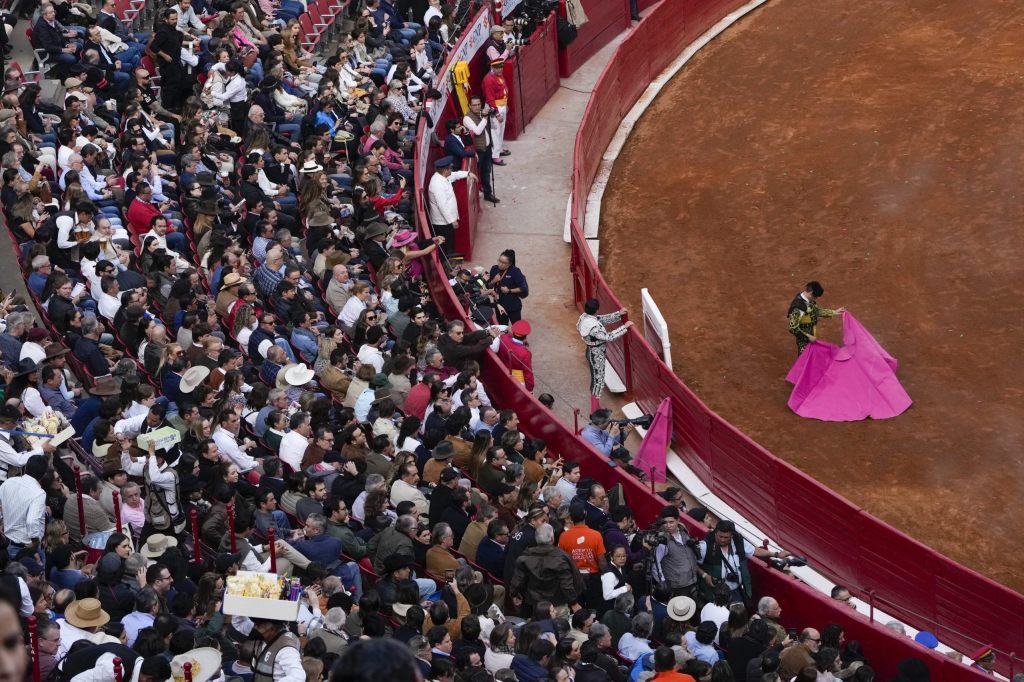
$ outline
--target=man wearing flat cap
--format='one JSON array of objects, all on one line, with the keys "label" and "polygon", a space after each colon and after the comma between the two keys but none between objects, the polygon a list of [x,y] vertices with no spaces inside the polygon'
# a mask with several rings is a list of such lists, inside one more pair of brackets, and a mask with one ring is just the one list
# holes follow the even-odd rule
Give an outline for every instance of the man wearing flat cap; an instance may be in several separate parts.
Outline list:
[{"label": "man wearing flat cap", "polygon": [[438,158],[434,163],[435,171],[429,182],[428,193],[428,212],[433,234],[445,238],[439,245],[446,256],[454,249],[454,234],[458,227],[459,214],[455,194],[451,184],[457,181],[472,177],[476,181],[477,177],[467,171],[453,171],[454,158],[449,156]]}]

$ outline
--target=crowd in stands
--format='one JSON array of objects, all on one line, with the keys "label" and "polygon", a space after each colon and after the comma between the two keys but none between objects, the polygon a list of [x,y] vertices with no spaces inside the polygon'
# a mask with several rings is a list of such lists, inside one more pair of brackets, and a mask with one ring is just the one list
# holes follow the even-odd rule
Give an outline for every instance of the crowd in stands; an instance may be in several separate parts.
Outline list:
[{"label": "crowd in stands", "polygon": [[[701,509],[686,511],[680,491],[669,489],[655,530],[640,533],[620,490],[605,490],[574,460],[521,430],[514,410],[492,403],[481,377],[480,358],[492,348],[529,391],[536,386],[522,306],[530,288],[510,249],[489,269],[462,267],[451,244],[459,220],[451,202],[452,155],[438,161],[429,189],[413,187],[412,142],[447,46],[455,39],[454,6],[432,0],[393,5],[387,0],[330,4],[322,0],[190,0],[148,8],[154,24],[144,33],[127,29],[116,0],[104,0],[100,10],[48,0],[31,10],[32,40],[62,84],[63,102],[43,102],[40,87],[13,66],[6,71],[0,121],[3,214],[33,301],[4,298],[0,350],[5,394],[0,413],[0,568],[0,666],[16,680],[30,667],[24,646],[27,618],[36,617],[42,680],[113,679],[113,658],[120,658],[127,679],[166,681],[188,660],[195,682],[222,678],[287,682],[384,678],[471,682],[638,682],[872,681],[873,673],[857,642],[846,642],[840,624],[786,632],[775,599],[754,600],[746,561],[767,555]],[[225,582],[239,571],[269,572],[272,565],[303,583],[297,622],[224,614]],[[464,121],[447,121],[447,153],[502,165],[508,153],[479,116],[505,110],[495,71]],[[440,248],[453,288],[480,329],[440,316],[425,287],[426,259]],[[630,470],[618,428],[599,410],[583,437]],[[433,238],[420,237],[410,192],[428,191]],[[55,419],[76,437],[56,446],[27,427]],[[499,26],[486,53],[495,64],[507,55]],[[685,512],[707,527],[707,534],[691,537],[680,519]],[[192,517],[196,517],[202,561],[194,562]]]}]

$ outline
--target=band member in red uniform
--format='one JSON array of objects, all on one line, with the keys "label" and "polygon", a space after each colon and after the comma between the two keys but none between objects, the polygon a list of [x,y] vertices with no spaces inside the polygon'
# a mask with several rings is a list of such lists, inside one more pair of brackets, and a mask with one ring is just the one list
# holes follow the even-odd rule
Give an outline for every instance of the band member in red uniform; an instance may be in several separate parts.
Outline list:
[{"label": "band member in red uniform", "polygon": [[503,139],[507,114],[508,90],[502,74],[505,63],[503,59],[497,59],[490,62],[491,70],[484,78],[482,84],[482,90],[485,101],[491,111],[489,115],[490,120],[492,144],[492,157],[495,164],[500,165],[506,165],[500,157],[510,155],[510,151],[503,148]]},{"label": "band member in red uniform", "polygon": [[514,379],[525,385],[526,389],[532,392],[535,384],[532,366],[532,353],[528,346],[526,339],[532,330],[531,326],[526,320],[518,320],[511,325],[510,334],[501,336],[498,354],[500,359],[507,365]]}]

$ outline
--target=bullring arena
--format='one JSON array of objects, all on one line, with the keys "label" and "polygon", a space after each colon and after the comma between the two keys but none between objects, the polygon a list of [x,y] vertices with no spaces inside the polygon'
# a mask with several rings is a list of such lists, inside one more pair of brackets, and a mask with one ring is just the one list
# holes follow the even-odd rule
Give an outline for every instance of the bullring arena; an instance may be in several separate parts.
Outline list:
[{"label": "bullring arena", "polygon": [[[529,335],[537,386],[529,391],[495,353],[478,348],[479,377],[493,406],[518,418],[519,434],[544,441],[550,454],[578,462],[585,480],[598,483],[634,514],[640,529],[653,528],[667,501],[653,485],[616,466],[578,432],[587,419],[586,368],[575,320],[585,301],[596,297],[605,313],[626,305],[637,326],[608,346],[608,361],[625,387],[623,396],[602,395],[603,404],[623,414],[653,413],[664,401],[671,405],[669,471],[687,488],[686,505],[704,504],[720,518],[736,520],[738,530],[757,546],[782,557],[787,550],[806,557],[808,566],[789,569],[762,556],[747,563],[753,588],[748,608],[759,607],[788,631],[840,629],[846,641],[860,642],[871,663],[858,680],[978,682],[989,677],[972,662],[995,656],[992,670],[1009,680],[1024,664],[1019,653],[1024,636],[1024,581],[1014,561],[1019,550],[1020,414],[1016,404],[1024,376],[1014,355],[1021,338],[1020,306],[1010,298],[1022,284],[1015,230],[1022,216],[1018,207],[1021,113],[1012,107],[1022,90],[1020,29],[1024,11],[1007,0],[984,3],[868,0],[856,5],[827,0],[638,0],[641,17],[631,22],[629,0],[578,0],[589,18],[572,42],[561,37],[555,15],[567,16],[566,2],[441,0],[459,19],[450,23],[451,39],[431,64],[437,76],[423,92],[423,109],[400,119],[409,124],[408,139],[395,137],[409,185],[392,177],[393,185],[412,191],[392,204],[409,222],[410,232],[400,233],[406,247],[420,238],[424,247],[432,235],[433,180],[444,175],[453,153],[445,138],[447,119],[461,116],[456,90],[480,91],[483,73],[497,66],[506,86],[508,161],[496,171],[494,187],[501,204],[481,201],[473,174],[451,184],[459,223],[453,245],[468,254],[467,262],[488,267],[503,249],[513,247],[532,291],[523,309],[533,328]],[[790,386],[782,380],[794,359],[793,339],[786,330],[786,305],[809,279],[820,279],[826,287],[824,306],[847,306],[900,362],[898,376],[915,402],[909,411],[892,420],[837,424],[800,419],[785,407]],[[223,479],[258,481],[260,517],[281,531],[280,539],[291,544],[294,529],[317,536],[327,526],[311,513],[300,521],[301,495],[289,496],[296,514],[285,514],[283,491],[278,502],[266,496],[273,483],[262,479],[281,469],[244,468],[234,461],[243,437],[224,433],[235,422],[248,434],[250,428],[221,408],[206,435],[200,418],[194,445],[209,454],[207,434],[217,446],[213,463],[203,462],[214,480],[198,491],[193,480],[159,490],[147,488],[147,495],[198,494],[180,528],[168,513],[161,530],[176,537],[180,553],[167,552],[151,516],[135,541],[146,543],[146,558],[155,560],[146,581],[183,585],[162,561],[175,559],[175,569],[205,575],[208,595],[224,586],[232,596],[231,566],[276,573],[278,547],[272,527],[266,539],[267,556],[236,551],[236,521],[243,532],[254,530],[247,503],[212,475],[223,468]],[[216,286],[215,258],[203,265],[198,244],[189,243],[178,252],[200,271],[183,298],[220,291],[261,278],[259,323],[288,331],[291,309],[276,310],[288,287],[272,279],[275,269],[308,284],[309,299],[328,304],[329,319],[342,319],[327,296],[343,275],[375,281],[380,272],[337,264],[318,281],[312,268],[276,266],[279,249],[273,242],[311,235],[308,227],[349,226],[340,204],[323,211],[317,200],[301,211],[301,221],[261,244],[263,261],[240,246],[231,274],[246,272],[229,284],[223,266]],[[370,682],[383,678],[412,682],[447,676],[408,667],[412,655],[390,637],[370,636],[352,640],[340,657],[299,643],[307,659],[337,662],[309,678]],[[408,627],[412,621],[391,620],[390,604],[383,604],[384,580],[400,580],[397,572],[414,568],[418,575],[438,579],[431,589],[448,597],[448,569],[431,571],[397,551],[386,557],[369,547],[358,561],[332,543],[326,558],[356,575],[364,588],[376,591],[361,615],[361,634],[370,635],[369,619]],[[366,24],[364,0],[283,0],[280,5],[298,16],[298,40],[319,58],[345,51],[353,25]],[[245,326],[206,314],[227,333],[224,341],[252,360],[243,364],[240,354],[218,352],[216,363],[239,360],[253,384],[300,389],[301,399],[312,399],[316,389],[303,366],[276,367],[289,342],[269,336],[258,344],[239,342]],[[258,599],[261,604],[208,600],[206,615],[216,612],[259,619],[258,640],[282,624],[297,631],[304,616],[295,600],[325,599],[332,628],[355,602],[336,592],[328,598],[325,587],[313,597],[294,584],[287,599]],[[26,291],[24,279],[32,283],[24,253],[36,238],[9,229],[13,249],[0,258],[0,287],[21,291],[41,333],[57,347],[43,350],[47,360],[65,356],[74,328],[62,333],[53,322],[63,322],[52,306]],[[340,142],[351,170],[377,192],[368,154],[354,143],[357,135],[320,139],[329,126],[297,145],[310,163],[297,165],[308,175],[296,183],[308,196],[328,198],[331,181],[317,161],[341,160]],[[83,475],[118,475],[86,441],[84,431],[93,431],[90,440],[103,439],[97,415],[60,449],[62,459],[81,465],[65,472],[79,494],[62,492],[71,530],[87,535]],[[397,263],[419,263],[429,316],[441,326],[458,320],[468,327],[474,324],[437,250]],[[321,458],[360,432],[373,434],[370,424],[388,404],[377,381],[388,369],[369,374],[366,387],[352,393],[366,410],[366,423],[339,429],[302,418],[289,427],[294,433],[309,425]],[[195,368],[177,360],[144,376],[162,396],[178,390],[182,407],[191,404],[185,393],[203,392],[207,398],[239,387],[237,375],[225,372],[220,388],[198,389]],[[676,374],[667,369],[643,334],[638,288],[648,287],[669,322]],[[485,40],[518,4],[522,17],[533,11],[529,43],[520,42],[512,60],[494,63],[485,57]],[[11,646],[0,657],[2,665],[13,652],[31,651],[28,679],[42,682],[40,637],[53,646],[51,613],[34,600],[32,617],[11,618],[6,627],[20,621],[28,635],[25,647]],[[351,524],[341,512],[355,519],[357,490],[368,482],[356,466],[357,474],[336,472],[351,501],[331,488],[325,505],[331,524],[374,535],[384,530]],[[212,158],[204,161],[223,172],[199,192],[221,210],[227,208],[219,191],[233,189],[269,199],[261,188],[241,183],[259,173],[248,164],[230,172]],[[113,378],[82,366],[77,340],[67,360],[86,388],[98,416],[118,390]],[[137,657],[125,645],[107,641],[103,661],[90,659],[99,649],[91,646],[76,654],[75,665],[96,671],[92,679],[122,680],[119,656]],[[372,204],[362,216],[368,232],[340,245],[358,245],[366,259],[376,238],[385,259],[399,243],[379,221],[386,216],[382,205]],[[137,32],[162,15],[163,7],[136,0],[114,0],[116,19]],[[343,343],[360,353],[370,344],[369,330],[357,326],[329,332],[336,346],[320,345],[303,360],[339,355]],[[85,628],[107,615],[107,603],[86,613],[88,584],[63,611],[68,626]],[[444,458],[442,448],[399,441],[428,463],[399,467],[401,481],[423,481],[419,469]],[[217,215],[218,231],[252,239],[252,224],[244,228],[245,215],[203,208],[202,216]],[[222,499],[231,499],[211,533],[200,519],[200,497]],[[76,85],[49,72],[38,75],[46,96],[57,103]],[[256,107],[230,106],[228,123],[264,132]],[[121,364],[146,371],[146,355],[139,344],[123,342],[124,328],[108,325],[129,356]],[[472,563],[479,575],[463,566],[453,571],[457,579],[501,583],[504,572]],[[320,378],[319,388],[333,393],[334,402],[321,395],[318,409],[356,423],[362,418],[340,411],[341,397]],[[385,84],[393,106],[420,103],[400,79]],[[441,485],[481,485],[481,470],[457,472],[453,478],[444,464]],[[266,97],[282,83],[252,78],[237,94]],[[269,465],[289,432],[275,446],[254,431],[256,458]],[[379,78],[353,80],[382,96],[383,66],[373,58],[363,66]],[[49,468],[34,457],[24,476],[9,475],[8,492]],[[218,663],[230,663],[228,656],[208,648],[200,671],[210,680]],[[35,64],[19,26],[11,39],[22,65]],[[693,538],[704,538],[708,527],[681,512],[678,521]],[[177,86],[171,59],[147,67],[159,72],[163,86]],[[417,506],[413,500],[395,501],[396,480],[380,496],[384,507]],[[101,565],[114,552],[89,545],[82,553],[87,562]],[[33,369],[21,370],[5,388],[5,398],[28,384]],[[437,524],[417,530],[416,538],[437,534],[441,548],[453,535]],[[128,304],[156,304],[155,292],[142,290],[127,293]],[[264,678],[287,679],[275,661],[265,658]],[[471,152],[457,161],[462,171],[479,171],[478,158]],[[912,636],[926,630],[939,645],[935,651],[921,646]],[[820,327],[823,337],[837,341],[839,321],[826,322]],[[387,642],[399,656],[359,654]],[[422,585],[406,583],[408,600],[423,603]],[[129,214],[115,199],[105,201],[109,215]],[[306,470],[307,440],[299,443],[298,469]],[[32,553],[32,537],[10,547],[20,554]],[[301,483],[291,476],[290,485],[318,495],[320,486]],[[567,672],[553,667],[528,682],[538,682]],[[432,518],[435,491],[420,485]],[[118,533],[122,530],[121,502],[112,495]],[[5,320],[9,333],[25,321],[23,314]],[[451,434],[475,440],[488,427]],[[314,570],[294,572],[309,588]],[[849,599],[830,597],[837,585],[847,588]],[[187,220],[179,229],[195,239],[195,224]],[[541,391],[554,394],[554,408],[540,402]],[[178,30],[166,14],[163,38]],[[538,508],[529,498],[514,518]],[[567,513],[569,506],[556,503],[544,513]],[[326,238],[315,245],[321,256],[334,240]],[[595,488],[584,484],[577,493],[589,500]],[[155,648],[144,657],[163,661],[163,649]],[[715,679],[726,682],[732,675],[718,666]],[[385,42],[400,55],[403,49],[394,36]],[[0,592],[0,609],[17,608]],[[188,347],[189,363],[207,363]],[[371,301],[358,314],[386,308]],[[147,337],[164,325],[143,323]],[[903,634],[885,625],[890,620],[907,628]],[[297,250],[315,264],[307,243]],[[435,644],[444,647],[450,620]],[[416,412],[393,412],[400,423]],[[535,654],[533,645],[510,663]],[[250,164],[268,161],[258,155],[245,157]],[[445,369],[458,371],[439,350]],[[244,107],[250,119],[232,120]],[[265,420],[279,419],[267,404]],[[917,670],[905,667],[906,659],[917,659]],[[312,316],[303,311],[300,324],[312,323]],[[439,355],[424,347],[422,360]],[[513,561],[510,572],[516,577],[522,566]],[[307,106],[329,108],[310,97]],[[252,367],[266,354],[258,376]],[[102,331],[89,319],[89,334]],[[174,380],[179,368],[191,378]],[[639,100],[645,103],[644,114],[633,108]],[[488,463],[499,450],[486,448]],[[262,319],[273,305],[275,319]],[[772,610],[772,599],[781,607],[781,616]],[[490,682],[490,672],[473,680]],[[253,339],[255,319],[245,338]],[[396,664],[382,675],[379,666]],[[186,194],[173,193],[185,206]],[[150,203],[136,197],[131,206]],[[159,247],[147,238],[151,253]],[[422,41],[412,32],[412,45]],[[111,164],[118,171],[124,159]]]},{"label": "bullring arena", "polygon": [[[640,287],[648,287],[670,324],[675,371],[710,407],[772,451],[870,511],[943,553],[1016,589],[1024,588],[1024,576],[1006,557],[1024,549],[1021,529],[1022,435],[1020,401],[1024,367],[1015,356],[1024,336],[1016,293],[1024,283],[1018,230],[1024,216],[1019,194],[1023,178],[1021,146],[1024,43],[1018,39],[1024,13],[1015,2],[862,2],[782,0],[756,10],[698,53],[669,83],[635,126],[615,164],[601,214],[601,264],[610,284],[637,311]],[[784,317],[786,304],[808,279],[823,280],[826,307],[849,307],[899,362],[899,376],[915,403],[896,419],[839,424],[800,419],[785,406],[790,387],[782,380],[795,355]],[[839,321],[820,325],[827,338],[838,340]]]}]

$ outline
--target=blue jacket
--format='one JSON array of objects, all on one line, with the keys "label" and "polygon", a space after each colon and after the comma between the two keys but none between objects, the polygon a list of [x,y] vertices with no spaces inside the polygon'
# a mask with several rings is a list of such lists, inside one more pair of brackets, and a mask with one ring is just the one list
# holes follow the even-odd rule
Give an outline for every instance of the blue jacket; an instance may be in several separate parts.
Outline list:
[{"label": "blue jacket", "polygon": [[457,134],[451,133],[446,136],[444,143],[444,147],[446,154],[455,157],[459,159],[464,158],[469,158],[475,156],[476,152],[474,147],[467,147],[464,141]]},{"label": "blue jacket", "polygon": [[89,425],[92,420],[96,418],[103,399],[98,396],[90,396],[79,404],[74,416],[70,420],[71,425],[75,430],[77,434],[82,434],[85,428]]},{"label": "blue jacket", "polygon": [[527,656],[520,654],[514,656],[511,665],[512,671],[516,673],[517,678],[519,682],[544,682],[549,678],[549,674],[546,668]]},{"label": "blue jacket", "polygon": [[308,363],[312,363],[316,358],[319,352],[317,338],[310,330],[299,327],[293,329],[291,337],[291,344],[299,349],[302,355],[302,359]]},{"label": "blue jacket", "polygon": [[178,374],[168,370],[161,381],[161,386],[163,393],[170,401],[180,405],[185,395],[180,391],[180,385],[182,377]]},{"label": "blue jacket", "polygon": [[340,575],[338,569],[341,563],[341,556],[343,549],[343,544],[340,539],[326,534],[322,534],[310,539],[306,539],[293,543],[294,548],[312,561],[322,562],[330,572]]},{"label": "blue jacket", "polygon": [[504,575],[506,557],[506,552],[505,548],[488,537],[483,538],[478,546],[475,562],[493,576],[500,578]]}]

